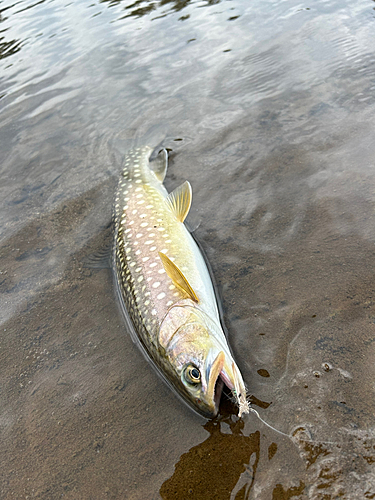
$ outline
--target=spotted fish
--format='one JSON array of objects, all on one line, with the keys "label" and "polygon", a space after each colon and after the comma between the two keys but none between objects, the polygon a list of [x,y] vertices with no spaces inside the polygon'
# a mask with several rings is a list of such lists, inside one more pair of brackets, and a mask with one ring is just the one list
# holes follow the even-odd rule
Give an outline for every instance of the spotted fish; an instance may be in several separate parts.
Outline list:
[{"label": "spotted fish", "polygon": [[132,150],[126,155],[117,193],[114,216],[115,222],[114,269],[119,297],[133,335],[145,353],[169,385],[196,411],[206,417],[214,417],[218,412],[219,402],[224,384],[232,391],[239,408],[239,416],[249,411],[243,379],[231,353],[221,326],[212,282],[204,260],[194,240],[184,224],[191,205],[192,195],[191,186],[187,181],[168,195],[163,183],[167,167],[167,151],[162,149],[155,161],[149,161],[153,149],[147,146]]}]

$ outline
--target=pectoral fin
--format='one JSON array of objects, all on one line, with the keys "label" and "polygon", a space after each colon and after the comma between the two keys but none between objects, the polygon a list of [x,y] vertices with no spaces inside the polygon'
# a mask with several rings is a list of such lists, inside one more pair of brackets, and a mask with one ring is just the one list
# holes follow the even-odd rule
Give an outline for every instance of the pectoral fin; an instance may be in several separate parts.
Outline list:
[{"label": "pectoral fin", "polygon": [[184,291],[191,299],[197,303],[199,303],[199,300],[196,294],[179,268],[163,253],[159,251],[159,255],[162,261],[165,270],[167,274],[171,279],[176,286]]},{"label": "pectoral fin", "polygon": [[181,186],[177,187],[174,191],[170,193],[166,201],[168,205],[171,210],[175,215],[178,221],[183,222],[189,212],[192,200],[192,191],[190,183],[186,180]]}]

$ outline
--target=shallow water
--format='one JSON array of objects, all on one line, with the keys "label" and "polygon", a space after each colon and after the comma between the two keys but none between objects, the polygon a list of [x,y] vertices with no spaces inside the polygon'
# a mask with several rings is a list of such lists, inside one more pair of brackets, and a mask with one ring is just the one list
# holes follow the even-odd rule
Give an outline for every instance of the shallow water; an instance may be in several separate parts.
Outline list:
[{"label": "shallow water", "polygon": [[[375,222],[374,131],[375,98],[374,1],[248,1],[75,2],[27,0],[1,3],[0,75],[1,227],[0,270],[1,311],[0,362],[0,442],[1,498],[66,498],[193,499],[198,500],[375,498],[375,421],[374,417],[375,341]],[[171,190],[186,179],[192,183],[194,199],[190,221],[211,265],[220,294],[230,343],[261,418],[280,432],[271,429],[251,414],[240,421],[225,401],[218,419],[208,422],[195,415],[164,386],[129,338],[115,300],[110,270],[85,267],[86,258],[104,248],[111,237],[111,210],[123,149],[154,126],[167,130],[164,145],[171,150],[166,186]]]}]

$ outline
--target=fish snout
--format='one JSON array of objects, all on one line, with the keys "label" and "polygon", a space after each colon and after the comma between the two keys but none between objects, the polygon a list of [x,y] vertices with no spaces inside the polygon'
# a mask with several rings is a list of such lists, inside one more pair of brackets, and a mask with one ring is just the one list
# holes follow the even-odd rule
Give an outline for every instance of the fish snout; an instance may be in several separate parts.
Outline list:
[{"label": "fish snout", "polygon": [[206,364],[206,399],[211,408],[211,411],[214,417],[218,413],[221,395],[224,385],[231,391],[234,396],[239,407],[239,416],[243,413],[248,413],[248,405],[246,397],[246,388],[241,373],[231,355],[221,350],[212,348],[209,353]]},{"label": "fish snout", "polygon": [[221,375],[225,362],[225,354],[223,350],[219,350],[212,348],[209,352],[206,360],[204,377],[202,377],[202,399],[197,400],[197,404],[201,407],[201,412],[210,418],[214,418],[218,413],[221,396],[224,383],[221,377]]}]

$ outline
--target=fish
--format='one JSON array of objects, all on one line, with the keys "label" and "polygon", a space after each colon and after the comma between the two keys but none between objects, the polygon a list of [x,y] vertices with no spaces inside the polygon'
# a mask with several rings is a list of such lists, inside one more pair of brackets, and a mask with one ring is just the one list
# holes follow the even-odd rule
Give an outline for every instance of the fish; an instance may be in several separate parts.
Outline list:
[{"label": "fish", "polygon": [[118,297],[132,337],[168,385],[197,413],[207,418],[214,418],[217,414],[224,384],[231,391],[238,407],[238,416],[249,412],[245,383],[238,367],[234,360],[221,324],[214,287],[204,258],[198,246],[184,222],[192,204],[192,191],[190,183],[186,181],[169,194],[163,184],[168,164],[168,152],[162,148],[154,160],[149,159],[155,149],[147,145],[131,149],[123,158],[123,170],[119,180],[114,209],[114,227],[113,266]]}]

